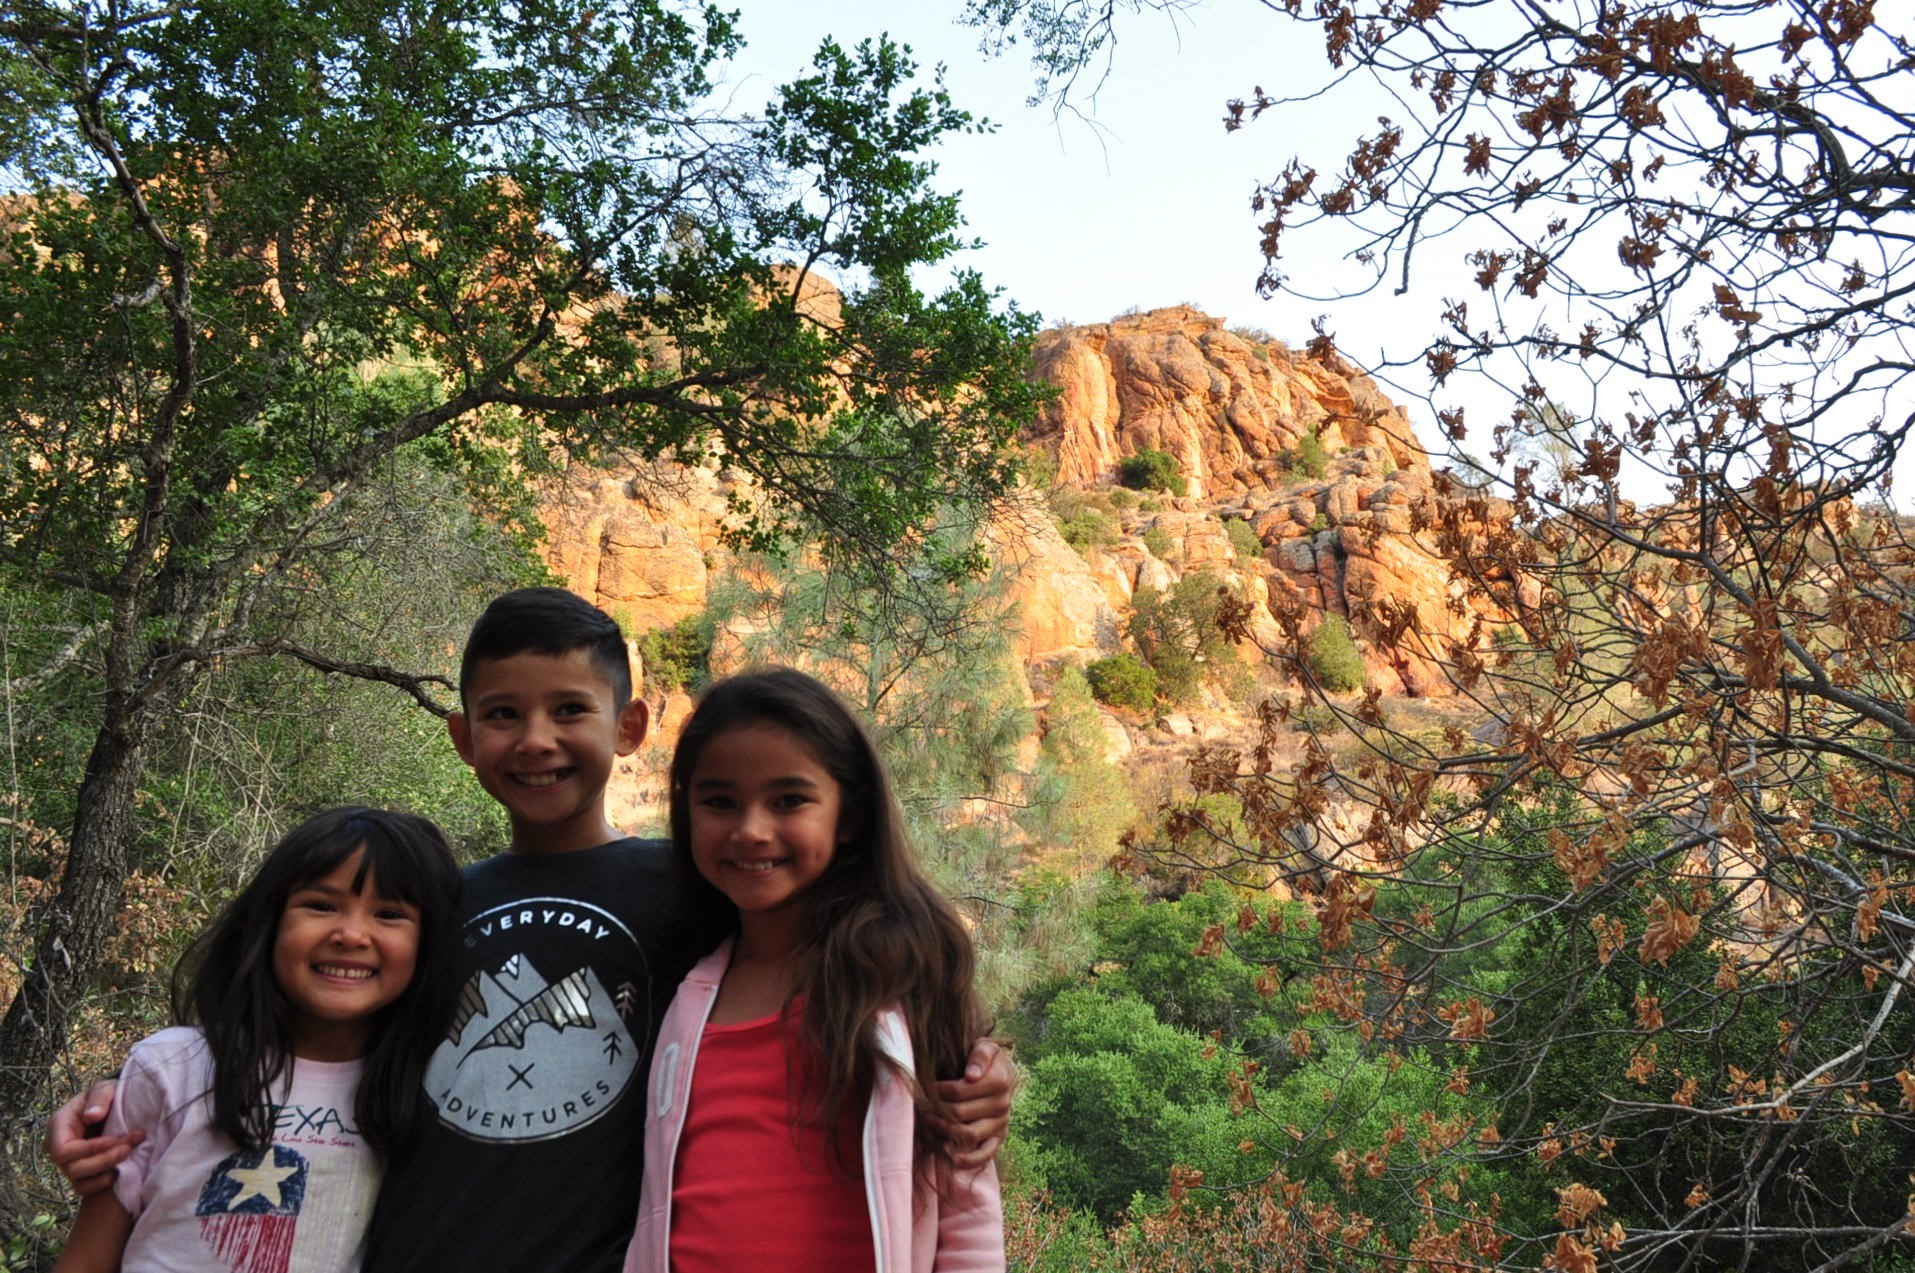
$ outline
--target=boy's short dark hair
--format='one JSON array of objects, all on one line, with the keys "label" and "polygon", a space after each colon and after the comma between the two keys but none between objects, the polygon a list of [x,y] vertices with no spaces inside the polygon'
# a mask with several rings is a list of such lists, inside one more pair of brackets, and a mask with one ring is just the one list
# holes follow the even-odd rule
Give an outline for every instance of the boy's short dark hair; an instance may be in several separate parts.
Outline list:
[{"label": "boy's short dark hair", "polygon": [[478,664],[528,653],[558,657],[583,649],[614,692],[615,706],[621,710],[631,697],[632,685],[630,662],[625,639],[617,623],[597,607],[565,589],[535,586],[506,593],[493,600],[474,623],[464,648],[460,672],[461,700]]}]

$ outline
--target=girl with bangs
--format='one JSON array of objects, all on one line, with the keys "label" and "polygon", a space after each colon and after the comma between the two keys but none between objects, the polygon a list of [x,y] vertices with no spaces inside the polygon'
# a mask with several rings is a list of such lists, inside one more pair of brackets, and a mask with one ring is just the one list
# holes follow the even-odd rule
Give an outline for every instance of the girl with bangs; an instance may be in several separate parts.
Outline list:
[{"label": "girl with bangs", "polygon": [[406,814],[350,806],[320,814],[297,827],[269,852],[252,879],[190,948],[174,970],[172,1008],[177,1024],[134,1045],[106,1123],[109,1134],[148,1129],[119,1169],[113,1189],[84,1199],[56,1273],[225,1269],[257,1273],[357,1271],[384,1157],[404,1142],[418,1113],[423,1065],[436,1038],[434,1006],[442,1001],[447,929],[460,875],[444,837],[429,820]]}]

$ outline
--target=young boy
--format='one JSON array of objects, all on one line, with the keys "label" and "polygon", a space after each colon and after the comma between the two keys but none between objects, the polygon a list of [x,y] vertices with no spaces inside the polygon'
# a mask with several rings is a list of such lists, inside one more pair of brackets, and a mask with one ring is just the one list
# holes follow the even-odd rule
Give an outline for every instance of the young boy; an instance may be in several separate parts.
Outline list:
[{"label": "young boy", "polygon": [[[719,937],[690,929],[665,843],[624,836],[606,820],[603,796],[615,761],[641,744],[648,725],[646,704],[632,696],[626,647],[616,624],[594,606],[561,589],[535,588],[505,594],[488,606],[473,628],[461,661],[461,711],[448,718],[455,749],[511,821],[509,851],[465,869],[452,962],[456,1001],[427,1071],[426,1092],[438,1116],[389,1164],[369,1234],[366,1273],[548,1269],[576,1273],[619,1269],[634,1220],[642,1170],[643,1088],[658,1024],[683,974]],[[63,1108],[49,1129],[48,1150],[79,1188],[106,1177],[126,1149],[114,1141],[85,1138],[80,1119],[98,1116],[94,1093]],[[973,1056],[969,1080],[950,1086],[972,1134],[989,1145],[1001,1136],[1008,1113],[1009,1064],[987,1046]]]}]

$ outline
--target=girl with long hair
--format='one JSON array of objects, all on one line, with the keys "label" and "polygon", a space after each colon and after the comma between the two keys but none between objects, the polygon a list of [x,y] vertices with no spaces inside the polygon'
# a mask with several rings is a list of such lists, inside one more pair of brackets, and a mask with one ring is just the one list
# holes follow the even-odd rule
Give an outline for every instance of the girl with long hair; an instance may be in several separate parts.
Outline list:
[{"label": "girl with long hair", "polygon": [[268,1273],[294,1268],[350,1273],[358,1268],[384,1156],[404,1141],[417,1115],[423,1066],[435,1036],[434,1006],[442,1000],[450,911],[459,887],[458,868],[437,826],[413,815],[348,806],[321,814],[297,826],[267,854],[252,879],[195,942],[173,971],[172,1010],[177,1024],[135,1044],[124,1067],[106,1130],[145,1129],[146,1137],[120,1166],[113,1189],[84,1199],[56,1273],[204,1269]]},{"label": "girl with long hair", "polygon": [[709,688],[681,733],[669,773],[672,844],[699,904],[732,916],[735,933],[687,976],[667,1014],[654,1052],[639,1220],[625,1266],[627,1273],[693,1273],[772,1268],[798,1273],[1004,1269],[1002,1213],[994,1165],[969,1173],[952,1166],[951,1111],[938,1092],[938,1076],[962,1072],[972,1042],[990,1027],[973,985],[975,954],[959,916],[917,867],[877,750],[855,716],[823,683],[788,668],[736,675]]}]

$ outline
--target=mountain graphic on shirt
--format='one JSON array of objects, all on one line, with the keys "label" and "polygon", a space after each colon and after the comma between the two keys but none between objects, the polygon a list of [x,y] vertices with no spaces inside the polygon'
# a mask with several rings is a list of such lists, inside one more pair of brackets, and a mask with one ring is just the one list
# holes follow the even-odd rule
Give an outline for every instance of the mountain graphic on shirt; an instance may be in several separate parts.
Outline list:
[{"label": "mountain graphic on shirt", "polygon": [[[479,972],[462,988],[450,1036],[470,1053],[492,1047],[524,1048],[527,1029],[538,1023],[561,1031],[573,1027],[592,1028],[596,1023],[591,1004],[591,973],[582,967],[557,982],[541,983],[528,962],[515,955],[497,975]],[[464,1034],[475,1021],[490,1029],[468,1042]],[[513,1002],[518,1006],[499,1018],[496,1005]]]},{"label": "mountain graphic on shirt", "polygon": [[611,996],[588,965],[555,980],[546,979],[524,955],[513,955],[495,970],[476,972],[461,989],[447,1037],[433,1053],[424,1084],[443,1121],[474,1139],[494,1141],[538,1140],[563,1135],[600,1117],[622,1095],[640,1057]]}]

